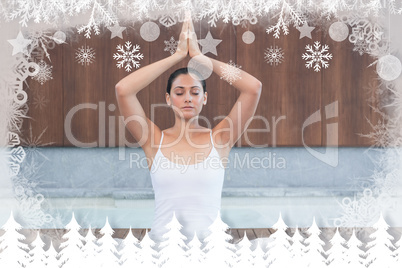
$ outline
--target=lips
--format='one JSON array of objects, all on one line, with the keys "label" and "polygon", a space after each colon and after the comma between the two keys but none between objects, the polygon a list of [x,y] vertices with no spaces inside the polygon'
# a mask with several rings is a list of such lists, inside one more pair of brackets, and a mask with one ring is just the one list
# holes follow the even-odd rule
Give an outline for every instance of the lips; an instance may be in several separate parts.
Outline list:
[{"label": "lips", "polygon": [[194,108],[190,106],[187,106],[183,107],[183,109],[190,109]]}]

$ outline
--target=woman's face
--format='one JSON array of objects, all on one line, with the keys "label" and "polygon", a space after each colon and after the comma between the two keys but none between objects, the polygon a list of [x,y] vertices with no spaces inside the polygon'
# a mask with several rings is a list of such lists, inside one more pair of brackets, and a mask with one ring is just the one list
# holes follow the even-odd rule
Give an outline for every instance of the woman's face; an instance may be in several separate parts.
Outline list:
[{"label": "woman's face", "polygon": [[[204,94],[201,82],[194,78],[189,74],[181,74],[173,81],[170,93],[170,97],[166,92],[167,98],[167,103],[171,105],[176,115],[185,119],[189,119],[200,114],[203,105],[206,104],[207,97],[207,93]],[[186,108],[186,106],[190,107],[192,108]]]}]

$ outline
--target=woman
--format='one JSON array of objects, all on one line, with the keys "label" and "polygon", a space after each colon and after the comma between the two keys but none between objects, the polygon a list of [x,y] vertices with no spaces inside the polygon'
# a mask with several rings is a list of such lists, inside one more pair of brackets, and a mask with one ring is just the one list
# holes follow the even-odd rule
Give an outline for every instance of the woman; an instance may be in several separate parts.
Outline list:
[{"label": "woman", "polygon": [[[225,165],[222,160],[227,158],[232,147],[246,129],[254,114],[260,97],[262,84],[259,80],[240,69],[240,78],[231,84],[240,91],[240,95],[229,114],[212,129],[205,128],[199,125],[198,118],[203,107],[207,102],[207,95],[205,82],[197,71],[185,68],[178,70],[171,75],[168,82],[166,97],[166,102],[173,110],[176,119],[173,127],[161,131],[146,115],[136,95],[141,90],[157,78],[168,69],[189,56],[200,62],[207,60],[212,61],[213,72],[222,77],[222,69],[226,64],[214,59],[209,58],[202,54],[199,48],[192,21],[188,18],[183,24],[177,49],[173,55],[137,70],[124,78],[116,84],[116,94],[120,111],[125,118],[126,126],[145,152],[155,194],[155,214],[150,236],[156,242],[163,241],[162,235],[168,230],[164,227],[172,220],[173,213],[184,228],[180,230],[187,238],[187,243],[196,235],[202,241],[208,234],[208,228],[217,217],[220,206]],[[155,140],[157,145],[152,145]],[[213,162],[214,158],[219,160]]]}]

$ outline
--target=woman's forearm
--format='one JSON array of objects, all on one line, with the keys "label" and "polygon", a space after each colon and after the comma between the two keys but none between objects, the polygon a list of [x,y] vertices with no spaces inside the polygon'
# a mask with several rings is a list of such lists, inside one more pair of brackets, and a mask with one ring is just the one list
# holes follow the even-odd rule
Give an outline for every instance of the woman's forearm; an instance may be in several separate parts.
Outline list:
[{"label": "woman's forearm", "polygon": [[158,77],[167,70],[179,62],[185,57],[176,53],[168,57],[143,67],[128,75],[122,79],[116,84],[115,88],[117,93],[122,96],[125,95],[137,94],[141,90],[147,86]]}]

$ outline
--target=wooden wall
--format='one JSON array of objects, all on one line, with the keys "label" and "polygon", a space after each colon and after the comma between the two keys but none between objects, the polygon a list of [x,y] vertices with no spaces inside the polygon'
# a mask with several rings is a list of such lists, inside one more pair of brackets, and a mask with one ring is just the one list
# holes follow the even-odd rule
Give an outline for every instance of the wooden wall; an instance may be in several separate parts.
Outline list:
[{"label": "wooden wall", "polygon": [[[256,116],[265,117],[269,123],[270,132],[248,132],[248,139],[253,145],[270,146],[302,146],[302,124],[309,116],[320,109],[323,120],[306,127],[304,131],[304,142],[310,146],[325,146],[327,142],[326,125],[332,123],[338,123],[339,146],[370,146],[374,142],[357,134],[368,133],[371,129],[366,117],[372,122],[377,122],[378,116],[369,106],[367,100],[370,96],[366,87],[376,79],[375,67],[366,68],[373,60],[366,54],[362,56],[352,51],[353,45],[347,40],[337,43],[322,31],[315,29],[312,33],[312,39],[306,38],[299,39],[299,31],[291,26],[289,35],[276,39],[265,32],[266,25],[259,24],[247,26],[255,33],[256,41],[248,46],[242,40],[242,34],[248,29],[219,22],[216,28],[209,28],[206,21],[194,23],[198,39],[204,39],[209,29],[214,38],[223,40],[217,47],[218,57],[208,52],[207,56],[226,62],[232,60],[263,83],[262,93]],[[25,119],[23,126],[23,137],[41,137],[38,145],[61,146],[74,146],[65,133],[66,116],[72,108],[86,103],[96,105],[96,109],[87,108],[78,111],[72,119],[72,133],[77,140],[90,146],[118,146],[119,139],[128,141],[127,146],[139,146],[118,118],[119,114],[114,87],[119,80],[129,74],[123,69],[118,69],[113,58],[117,45],[129,41],[140,45],[144,58],[141,62],[141,67],[169,56],[169,52],[164,51],[164,40],[169,40],[172,35],[177,39],[181,28],[181,24],[168,28],[160,25],[161,33],[157,40],[150,43],[143,40],[139,34],[141,23],[127,26],[122,39],[118,38],[110,39],[110,31],[106,29],[99,36],[93,35],[90,40],[81,35],[66,39],[67,44],[58,45],[50,51],[53,70],[53,79],[41,85],[33,79],[29,79],[27,88],[30,120]],[[239,95],[236,89],[220,78],[215,73],[207,80],[208,102],[201,114],[209,119],[211,123],[210,127],[214,127],[220,120],[212,120],[216,116],[228,114]],[[165,104],[165,95],[167,79],[170,73],[178,68],[186,66],[189,59],[173,67],[139,93],[139,99],[149,117],[151,112],[151,104]],[[319,72],[305,68],[305,62],[301,56],[305,51],[306,44],[313,44],[315,40],[329,45],[333,58],[328,69],[323,69]],[[276,45],[284,49],[285,61],[276,67],[264,62],[264,50],[272,45]],[[76,48],[86,45],[95,49],[95,62],[87,67],[76,62],[75,56]],[[164,107],[156,109],[155,123],[162,129],[172,126],[174,122],[173,112]],[[326,119],[325,106],[338,101],[338,117]],[[262,120],[256,118],[250,125],[249,129],[268,128]],[[243,135],[236,146],[250,146]],[[34,100],[41,97],[49,101],[42,107]],[[328,141],[329,145],[335,141]]]}]

